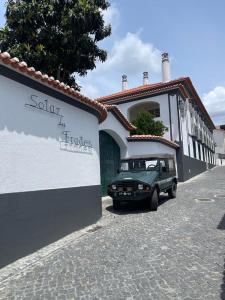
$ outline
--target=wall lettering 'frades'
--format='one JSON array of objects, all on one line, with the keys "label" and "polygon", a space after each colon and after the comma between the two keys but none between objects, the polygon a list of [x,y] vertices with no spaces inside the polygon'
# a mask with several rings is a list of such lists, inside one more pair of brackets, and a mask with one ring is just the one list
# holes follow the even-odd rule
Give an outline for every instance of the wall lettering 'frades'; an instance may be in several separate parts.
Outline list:
[{"label": "wall lettering 'frades'", "polygon": [[51,103],[48,99],[41,99],[39,96],[35,95],[31,95],[29,99],[29,103],[25,103],[25,107],[29,107],[33,109],[45,112],[55,116],[59,119],[58,120],[57,126],[63,128],[64,130],[62,131],[59,143],[60,145],[60,150],[79,153],[92,154],[93,147],[91,142],[90,140],[86,140],[83,136],[77,137],[72,136],[71,132],[69,130],[65,130],[66,128],[65,116],[62,113],[62,109],[52,104]]},{"label": "wall lettering 'frades'", "polygon": [[63,138],[61,142],[60,140],[60,149],[63,150],[74,152],[79,152],[92,154],[92,149],[93,148],[92,144],[90,140],[85,140],[82,136],[78,138],[79,137],[74,137],[70,135],[70,131],[63,131]]}]

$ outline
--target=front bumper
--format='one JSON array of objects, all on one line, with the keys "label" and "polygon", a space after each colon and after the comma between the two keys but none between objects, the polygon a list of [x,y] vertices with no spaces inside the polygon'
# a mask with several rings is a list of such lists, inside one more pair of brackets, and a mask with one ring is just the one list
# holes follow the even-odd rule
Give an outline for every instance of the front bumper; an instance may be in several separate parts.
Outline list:
[{"label": "front bumper", "polygon": [[151,193],[151,191],[144,191],[140,190],[140,191],[127,192],[109,191],[108,194],[109,196],[118,201],[139,201],[144,200],[149,197],[150,197]]}]

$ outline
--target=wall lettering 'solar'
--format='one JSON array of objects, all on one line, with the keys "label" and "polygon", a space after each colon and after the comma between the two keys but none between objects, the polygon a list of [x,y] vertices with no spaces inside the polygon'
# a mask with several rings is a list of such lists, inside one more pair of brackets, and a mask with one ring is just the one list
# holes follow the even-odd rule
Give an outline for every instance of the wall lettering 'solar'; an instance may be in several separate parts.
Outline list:
[{"label": "wall lettering 'solar'", "polygon": [[55,115],[59,118],[59,121],[58,126],[60,126],[64,127],[67,125],[63,121],[64,116],[61,113],[61,108],[54,106],[56,105],[50,104],[48,99],[41,100],[37,95],[31,95],[30,98],[30,103],[25,103],[25,106],[28,107],[32,107],[32,108],[47,112],[48,113]]},{"label": "wall lettering 'solar'", "polygon": [[[64,130],[61,135],[63,135],[62,136],[59,142],[60,146],[60,150],[77,153],[92,154],[92,150],[93,148],[92,143],[90,140],[86,140],[83,136],[78,137],[74,137],[70,132],[69,130]],[[30,101],[29,103],[25,103],[25,107],[28,107],[49,113],[49,114],[57,116],[59,121],[58,122],[57,126],[61,127],[66,128],[66,124],[64,115],[61,113],[62,109],[50,103],[51,102],[47,99],[42,100],[39,96],[32,94],[29,99]]]}]

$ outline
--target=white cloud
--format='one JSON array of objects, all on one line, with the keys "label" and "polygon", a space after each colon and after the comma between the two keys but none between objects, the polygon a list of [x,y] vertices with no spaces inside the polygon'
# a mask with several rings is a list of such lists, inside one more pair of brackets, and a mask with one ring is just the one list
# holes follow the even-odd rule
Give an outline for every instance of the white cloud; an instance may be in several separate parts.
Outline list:
[{"label": "white cloud", "polygon": [[103,17],[106,24],[106,25],[111,24],[113,30],[117,28],[119,24],[120,20],[120,14],[118,9],[114,3],[112,3],[110,7],[106,10],[102,11]]},{"label": "white cloud", "polygon": [[123,72],[128,73],[140,72],[146,69],[148,69],[154,72],[159,72],[160,68],[160,51],[153,46],[152,44],[148,43],[144,43],[140,38],[138,34],[127,33],[126,37],[119,41],[115,42],[112,51],[109,55],[109,57],[105,64],[101,65],[103,70],[109,70],[112,68],[116,68],[119,72],[119,70]]},{"label": "white cloud", "polygon": [[123,39],[115,41],[111,51],[108,52],[108,58],[106,62],[102,63],[98,62],[95,70],[89,72],[86,77],[79,77],[79,81],[82,87],[82,93],[91,97],[99,96],[116,92],[121,89],[121,78],[122,74],[128,75],[129,87],[141,85],[142,83],[142,72],[147,71],[150,73],[150,78],[153,75],[159,74],[161,67],[161,51],[156,48],[150,43],[146,43],[141,40],[140,33],[127,33]]},{"label": "white cloud", "polygon": [[216,124],[225,124],[225,87],[219,86],[218,86],[211,91],[203,95],[203,101],[209,113],[213,120]]}]

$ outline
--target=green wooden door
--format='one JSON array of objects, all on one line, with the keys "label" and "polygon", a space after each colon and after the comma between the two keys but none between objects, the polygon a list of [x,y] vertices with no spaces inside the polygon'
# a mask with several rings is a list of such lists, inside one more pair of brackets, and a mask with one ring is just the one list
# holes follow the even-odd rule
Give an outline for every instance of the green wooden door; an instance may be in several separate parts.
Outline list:
[{"label": "green wooden door", "polygon": [[112,179],[117,173],[118,167],[119,169],[120,157],[120,149],[118,145],[114,139],[107,133],[103,131],[100,131],[99,135],[100,145],[100,162],[101,176],[102,196],[108,195],[107,194],[107,185],[111,183]]}]

